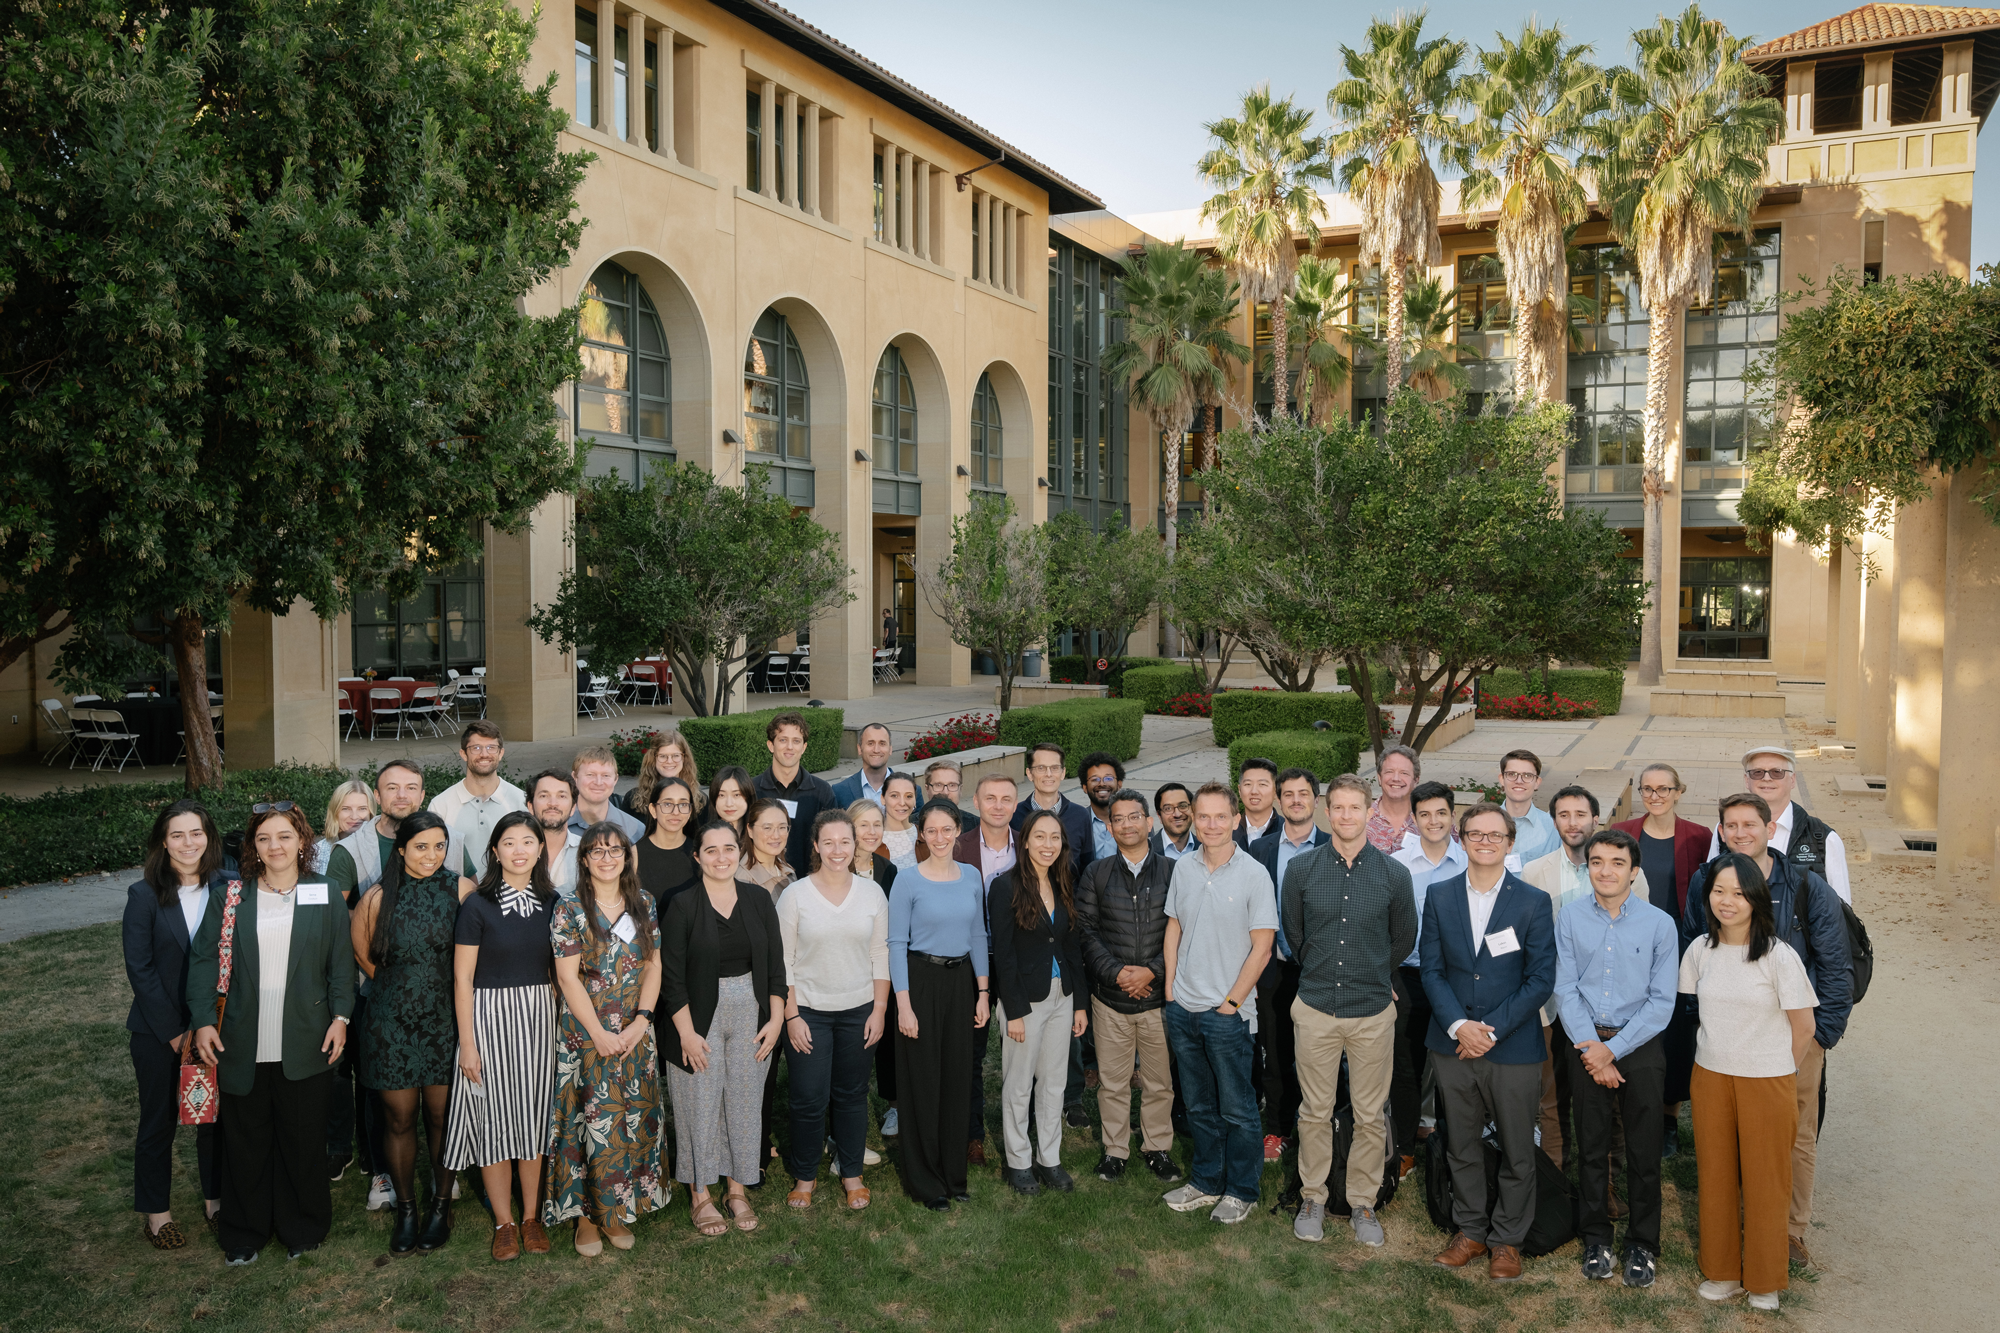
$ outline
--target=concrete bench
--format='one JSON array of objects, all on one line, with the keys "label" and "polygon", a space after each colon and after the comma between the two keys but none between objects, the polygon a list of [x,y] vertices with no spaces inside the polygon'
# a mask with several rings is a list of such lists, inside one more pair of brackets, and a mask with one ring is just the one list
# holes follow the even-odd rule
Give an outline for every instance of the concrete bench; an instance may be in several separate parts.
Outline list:
[{"label": "concrete bench", "polygon": [[[1475,725],[1475,707],[1469,702],[1460,702],[1450,707],[1444,720],[1431,735],[1422,747],[1426,753],[1443,749],[1473,732]],[[1395,720],[1395,734],[1400,735],[1411,710],[1412,705],[1385,705]],[[1423,721],[1427,724],[1436,714],[1437,708],[1434,704],[1426,709]]]},{"label": "concrete bench", "polygon": [[1761,717],[1783,718],[1786,714],[1787,698],[1783,693],[1726,690],[1653,689],[1650,696],[1649,713],[1655,716],[1734,718]]},{"label": "concrete bench", "polygon": [[[961,771],[961,789],[960,802],[963,808],[972,810],[978,782],[987,776],[998,775],[1014,781],[1018,787],[1026,781],[1024,747],[992,745],[940,756],[957,764]],[[902,771],[907,771],[920,778],[932,760],[914,760],[902,765]]]}]

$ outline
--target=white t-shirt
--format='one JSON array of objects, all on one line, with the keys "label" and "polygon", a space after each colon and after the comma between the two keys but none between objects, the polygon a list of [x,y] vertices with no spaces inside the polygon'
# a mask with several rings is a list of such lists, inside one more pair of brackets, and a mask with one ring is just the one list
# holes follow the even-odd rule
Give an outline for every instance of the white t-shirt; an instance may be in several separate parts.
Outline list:
[{"label": "white t-shirt", "polygon": [[289,949],[297,891],[280,894],[260,890],[257,902],[257,936],[259,956],[259,1004],[256,1061],[261,1064],[283,1061],[283,1025],[289,965]]},{"label": "white t-shirt", "polygon": [[1756,962],[1747,961],[1748,945],[1710,945],[1706,937],[1695,940],[1681,960],[1678,990],[1698,997],[1700,1012],[1695,1062],[1712,1072],[1735,1077],[1754,1078],[1780,1077],[1796,1072],[1788,1010],[1816,1008],[1818,1003],[1806,970],[1797,953],[1782,940],[1773,942],[1768,952]]},{"label": "white t-shirt", "polygon": [[886,896],[871,879],[854,876],[844,901],[834,906],[808,878],[795,881],[784,890],[777,902],[786,978],[796,990],[798,1006],[825,1012],[850,1009],[874,1002],[874,981],[889,981],[887,933],[888,907]]}]

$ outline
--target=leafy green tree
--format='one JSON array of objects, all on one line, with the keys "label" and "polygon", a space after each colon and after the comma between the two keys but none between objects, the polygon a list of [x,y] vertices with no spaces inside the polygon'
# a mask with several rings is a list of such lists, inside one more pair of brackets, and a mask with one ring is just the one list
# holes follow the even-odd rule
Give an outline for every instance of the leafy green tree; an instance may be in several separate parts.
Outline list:
[{"label": "leafy green tree", "polygon": [[1331,398],[1347,384],[1352,374],[1352,357],[1341,345],[1354,346],[1356,328],[1349,320],[1354,294],[1339,262],[1308,254],[1300,258],[1292,293],[1287,302],[1289,327],[1299,341],[1301,417],[1309,421],[1323,419],[1332,408]]},{"label": "leafy green tree", "polygon": [[[1593,128],[1601,151],[1588,157],[1612,231],[1636,263],[1650,324],[1642,474],[1644,580],[1654,590],[1663,587],[1663,523],[1669,495],[1668,458],[1672,429],[1667,406],[1684,314],[1690,304],[1708,296],[1714,282],[1715,233],[1722,229],[1746,230],[1762,193],[1769,147],[1783,130],[1783,107],[1767,95],[1768,79],[1741,58],[1747,43],[1690,4],[1678,18],[1662,17],[1656,27],[1634,32],[1635,63],[1610,73],[1612,113]],[[1663,666],[1662,609],[1656,596],[1648,600],[1643,620],[1639,680],[1658,684]]]},{"label": "leafy green tree", "polygon": [[1239,114],[1205,125],[1216,145],[1199,160],[1197,171],[1218,191],[1201,207],[1201,220],[1215,222],[1221,250],[1250,302],[1270,304],[1273,342],[1271,367],[1274,389],[1274,416],[1287,415],[1289,352],[1286,301],[1298,261],[1298,241],[1304,239],[1310,252],[1320,239],[1318,220],[1326,209],[1315,186],[1331,183],[1322,139],[1308,134],[1313,112],[1294,106],[1290,98],[1273,99],[1267,84],[1245,93]]},{"label": "leafy green tree", "polygon": [[969,512],[953,519],[951,551],[936,569],[919,570],[919,584],[930,607],[945,623],[953,643],[991,654],[1001,671],[1000,706],[1003,713],[1011,708],[1013,684],[1026,649],[1047,640],[1052,623],[1048,582],[1048,537],[1045,527],[1018,522],[1011,497],[976,496]]},{"label": "leafy green tree", "polygon": [[576,369],[575,312],[527,318],[518,303],[570,259],[582,225],[571,215],[586,157],[558,151],[566,114],[523,78],[534,22],[503,0],[272,0],[199,9],[176,0],[138,9],[104,0],[10,7],[0,87],[0,392],[12,440],[0,473],[0,664],[68,624],[56,671],[68,684],[116,679],[124,659],[114,635],[156,616],[180,676],[192,787],[219,783],[222,763],[206,722],[204,633],[228,626],[236,603],[277,614],[302,601],[331,618],[362,588],[408,597],[426,573],[480,550],[485,528],[518,529],[549,493],[573,485],[579,469],[559,433],[553,393]]},{"label": "leafy green tree", "polygon": [[1064,511],[1045,525],[1048,556],[1047,591],[1053,621],[1088,636],[1094,632],[1102,645],[1101,656],[1108,661],[1124,657],[1131,631],[1158,603],[1168,567],[1157,535],[1149,530],[1132,530],[1121,523],[1098,532],[1073,511]]},{"label": "leafy green tree", "polygon": [[621,662],[661,650],[670,659],[683,696],[698,717],[726,713],[735,688],[778,639],[854,600],[837,536],[769,490],[765,468],[751,467],[742,486],[723,484],[695,465],[659,464],[637,488],[613,477],[594,477],[577,497],[573,570],[564,576],[554,603],[536,609],[527,622],[543,640],[603,662]]},{"label": "leafy green tree", "polygon": [[[1221,685],[1232,659],[1242,645],[1226,624],[1236,590],[1248,577],[1225,533],[1217,524],[1204,517],[1192,527],[1179,555],[1170,565],[1162,602],[1163,617],[1174,632],[1190,665],[1203,672],[1202,693],[1212,695]],[[1212,642],[1217,657],[1211,669],[1208,652]]]}]

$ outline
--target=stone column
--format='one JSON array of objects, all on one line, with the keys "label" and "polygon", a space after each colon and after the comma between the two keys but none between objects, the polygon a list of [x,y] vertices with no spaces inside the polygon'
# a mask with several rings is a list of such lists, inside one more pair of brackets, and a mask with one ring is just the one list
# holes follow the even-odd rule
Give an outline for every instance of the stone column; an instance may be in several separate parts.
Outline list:
[{"label": "stone column", "polygon": [[671,161],[678,161],[674,140],[675,120],[674,33],[671,28],[661,27],[656,30],[656,51],[658,114],[658,155]]},{"label": "stone column", "polygon": [[1886,772],[1888,761],[1888,740],[1894,689],[1891,668],[1891,650],[1894,638],[1894,573],[1897,551],[1895,540],[1871,533],[1862,538],[1863,556],[1874,565],[1874,577],[1861,586],[1858,633],[1859,699],[1853,738],[1857,747],[1857,760],[1863,773],[1878,774]]},{"label": "stone column", "polygon": [[782,97],[783,128],[778,141],[784,145],[784,161],[780,164],[779,177],[781,184],[780,201],[796,207],[802,207],[802,183],[799,178],[802,153],[802,145],[794,141],[800,134],[799,99],[796,93],[787,90]]},{"label": "stone column", "polygon": [[597,77],[600,84],[597,106],[598,123],[595,127],[616,138],[617,109],[616,56],[617,10],[616,0],[598,0],[598,50]]},{"label": "stone column", "polygon": [[774,81],[764,80],[761,85],[759,109],[759,146],[760,194],[767,198],[775,198],[775,148],[774,133],[777,90]]},{"label": "stone column", "polygon": [[271,767],[283,762],[336,765],[340,760],[339,729],[335,714],[335,676],[334,623],[320,620],[306,601],[300,599],[280,618],[238,601],[232,609],[232,626],[221,638],[227,766],[234,770]]},{"label": "stone column", "polygon": [[1987,465],[1982,463],[1955,476],[1947,504],[1946,566],[1943,610],[1942,717],[1949,720],[1940,740],[1936,826],[1938,834],[1937,871],[1942,882],[1967,860],[1993,861],[1996,827],[2000,822],[2000,709],[1994,706],[1995,691],[2000,689],[2000,531],[1973,498],[1986,484]]},{"label": "stone column", "polygon": [[1002,288],[1010,293],[1016,292],[1016,275],[1015,268],[1017,211],[1010,205],[1003,205],[1003,218],[1001,236],[1003,251],[1003,262],[1001,266]]},{"label": "stone column", "polygon": [[635,10],[627,15],[627,112],[628,130],[626,141],[642,150],[646,148],[644,47],[647,23],[643,14]]},{"label": "stone column", "polygon": [[912,251],[914,244],[914,230],[912,212],[914,188],[911,153],[899,148],[895,150],[895,177],[897,229],[896,246],[906,252]]},{"label": "stone column", "polygon": [[803,141],[804,153],[803,189],[800,207],[810,215],[819,216],[823,214],[820,205],[820,148],[819,108],[816,103],[806,101],[801,104],[804,117]]},{"label": "stone column", "polygon": [[485,555],[487,590],[487,717],[501,728],[508,742],[557,739],[576,735],[575,658],[540,639],[525,623],[533,608],[553,602],[572,556],[565,538],[574,523],[574,498],[565,492],[550,496],[535,511],[529,527],[517,535],[488,530]]},{"label": "stone column", "polygon": [[1902,828],[1931,829],[1937,824],[1943,658],[1945,633],[1946,535],[1950,481],[1940,473],[1930,476],[1931,497],[1899,509],[1896,526],[1894,639],[1891,648],[1891,674],[1895,689],[1888,740],[1886,813]]},{"label": "stone column", "polygon": [[1829,662],[1838,661],[1837,692],[1831,664],[1829,668],[1829,696],[1836,721],[1836,735],[1855,744],[1862,713],[1862,672],[1860,658],[1862,599],[1862,572],[1857,551],[1858,541],[1851,539],[1838,547],[1840,563],[1839,571],[1829,570],[1829,588],[1838,598],[1838,613],[1830,630]]},{"label": "stone column", "polygon": [[996,269],[995,261],[1002,253],[998,240],[999,212],[998,201],[989,193],[984,199],[985,213],[982,241],[983,250],[982,263],[984,277],[988,284],[996,287],[1000,285],[1000,276]]},{"label": "stone column", "polygon": [[930,166],[924,159],[912,157],[913,189],[914,253],[929,261],[936,262],[931,247],[930,208]]}]

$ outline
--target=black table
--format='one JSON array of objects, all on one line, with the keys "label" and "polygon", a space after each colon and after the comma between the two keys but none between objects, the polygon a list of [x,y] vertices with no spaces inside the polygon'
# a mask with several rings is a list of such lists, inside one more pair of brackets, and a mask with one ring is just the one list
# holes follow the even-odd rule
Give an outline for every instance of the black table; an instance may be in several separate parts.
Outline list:
[{"label": "black table", "polygon": [[181,750],[182,710],[180,700],[163,696],[158,698],[109,700],[86,706],[116,711],[124,718],[125,730],[137,734],[136,748],[141,759],[147,766],[174,764]]}]

